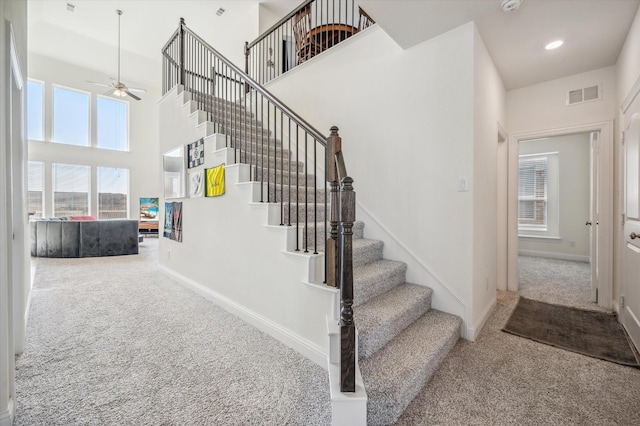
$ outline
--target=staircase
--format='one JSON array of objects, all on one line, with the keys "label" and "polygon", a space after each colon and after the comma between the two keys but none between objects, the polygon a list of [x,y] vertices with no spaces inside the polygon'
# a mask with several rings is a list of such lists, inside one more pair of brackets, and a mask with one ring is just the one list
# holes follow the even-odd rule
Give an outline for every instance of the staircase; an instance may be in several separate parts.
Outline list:
[{"label": "staircase", "polygon": [[[407,264],[383,258],[383,241],[364,239],[365,223],[356,221],[353,227],[353,254],[354,308],[355,322],[358,332],[357,350],[359,366],[367,396],[367,425],[385,425],[394,423],[429,380],[448,353],[460,337],[462,321],[456,316],[431,309],[432,289],[406,282]],[[309,150],[294,150],[280,139],[282,132],[274,131],[278,124],[270,124],[268,116],[251,101],[251,95],[235,94],[230,101],[199,91],[183,91],[179,88],[176,92],[186,114],[194,124],[205,128],[205,153],[209,137],[217,133],[226,134],[226,145],[220,148],[228,162],[249,163],[251,180],[260,181],[260,201],[279,208],[277,222],[296,233],[295,248],[288,247],[303,256],[316,256],[324,251],[325,226],[324,217],[330,213],[329,197],[317,182],[318,171],[308,160]],[[322,274],[309,272],[316,285],[322,285]],[[183,21],[174,38],[184,32]],[[256,233],[265,231],[256,228]]]}]

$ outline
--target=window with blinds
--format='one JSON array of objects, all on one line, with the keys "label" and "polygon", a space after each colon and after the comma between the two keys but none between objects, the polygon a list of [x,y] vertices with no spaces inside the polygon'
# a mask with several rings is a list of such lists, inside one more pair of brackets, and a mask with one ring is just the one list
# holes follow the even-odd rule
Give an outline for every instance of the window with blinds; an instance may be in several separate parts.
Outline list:
[{"label": "window with blinds", "polygon": [[52,163],[54,206],[54,216],[89,215],[90,166]]},{"label": "window with blinds", "polygon": [[44,217],[43,213],[44,207],[44,163],[40,162],[28,162],[28,191],[27,208],[28,214],[32,217]]},{"label": "window with blinds", "polygon": [[518,223],[520,228],[546,230],[547,226],[547,221],[548,169],[548,160],[546,156],[521,156],[519,160],[518,189]]},{"label": "window with blinds", "polygon": [[129,169],[119,168],[97,167],[98,189],[98,219],[111,219],[128,218],[129,180]]}]

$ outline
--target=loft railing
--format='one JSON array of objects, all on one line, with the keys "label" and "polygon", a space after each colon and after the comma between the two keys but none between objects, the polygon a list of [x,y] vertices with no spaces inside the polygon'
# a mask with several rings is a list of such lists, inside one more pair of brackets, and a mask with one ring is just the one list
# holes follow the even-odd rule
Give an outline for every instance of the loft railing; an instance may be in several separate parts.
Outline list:
[{"label": "loft railing", "polygon": [[358,6],[355,0],[306,0],[294,10],[284,17],[263,34],[253,41],[245,44],[245,72],[260,83],[264,84],[311,58],[336,45],[375,23],[367,13]]},{"label": "loft railing", "polygon": [[[296,251],[312,252],[316,255],[325,245],[325,281],[327,285],[341,288],[341,391],[355,392],[355,324],[353,318],[353,282],[352,229],[355,218],[355,197],[351,178],[347,177],[337,127],[332,127],[331,136],[327,138],[188,28],[181,18],[179,27],[162,49],[163,63],[163,95],[180,84],[214,126],[215,131],[226,135],[226,146],[234,151],[235,161],[249,165],[250,179],[261,183],[261,202],[279,203],[281,226],[296,226]],[[331,225],[330,236],[327,230],[329,204]],[[331,193],[327,194],[327,183],[331,184]]]}]

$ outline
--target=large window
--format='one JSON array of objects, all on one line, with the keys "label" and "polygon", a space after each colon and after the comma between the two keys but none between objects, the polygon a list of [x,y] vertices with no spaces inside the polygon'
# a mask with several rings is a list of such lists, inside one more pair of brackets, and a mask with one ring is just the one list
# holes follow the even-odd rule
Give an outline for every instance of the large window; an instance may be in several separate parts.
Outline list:
[{"label": "large window", "polygon": [[129,173],[129,169],[116,168],[98,167],[98,219],[107,219],[128,218]]},{"label": "large window", "polygon": [[40,82],[29,80],[27,84],[27,138],[31,140],[44,140],[44,124],[43,120],[44,102],[44,84]]},{"label": "large window", "polygon": [[44,163],[40,162],[28,162],[28,212],[30,216],[37,217],[43,217],[44,195]]},{"label": "large window", "polygon": [[52,167],[53,177],[54,207],[54,216],[89,215],[90,166],[62,164],[53,163]]},{"label": "large window", "polygon": [[542,230],[547,230],[547,197],[548,169],[546,156],[521,156],[519,160],[518,201],[518,222],[520,228],[530,228]]},{"label": "large window", "polygon": [[90,135],[89,126],[89,105],[90,99],[89,94],[78,91],[60,87],[54,87],[53,92],[53,141],[63,143],[82,146],[89,146]]},{"label": "large window", "polygon": [[102,97],[97,97],[97,146],[101,148],[126,151],[128,148],[128,103]]}]

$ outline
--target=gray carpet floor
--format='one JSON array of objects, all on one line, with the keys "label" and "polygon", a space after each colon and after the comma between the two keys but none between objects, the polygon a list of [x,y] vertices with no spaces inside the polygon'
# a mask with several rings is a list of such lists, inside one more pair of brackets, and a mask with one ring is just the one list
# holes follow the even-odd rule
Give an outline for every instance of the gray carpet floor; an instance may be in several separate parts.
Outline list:
[{"label": "gray carpet floor", "polygon": [[17,412],[16,425],[325,425],[331,422],[328,376],[322,368],[203,298],[177,284],[157,270],[157,239],[145,239],[139,256],[74,259],[37,259],[25,353],[18,357],[16,376]]},{"label": "gray carpet floor", "polygon": [[[321,368],[157,272],[153,258],[155,241],[148,239],[141,248],[141,255],[98,259],[39,259],[27,336],[27,352],[17,359],[17,425],[174,425],[329,424],[330,416],[327,376]],[[475,343],[460,340],[428,384],[399,419],[398,425],[572,425],[640,425],[640,370],[587,357],[500,332],[517,302],[516,293],[498,292],[498,305]]]}]

